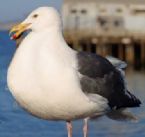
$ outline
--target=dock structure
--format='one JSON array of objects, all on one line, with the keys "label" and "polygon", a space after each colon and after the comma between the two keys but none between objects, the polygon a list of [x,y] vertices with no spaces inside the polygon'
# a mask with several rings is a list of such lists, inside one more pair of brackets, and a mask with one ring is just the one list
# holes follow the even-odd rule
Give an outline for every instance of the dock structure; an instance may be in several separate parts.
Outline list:
[{"label": "dock structure", "polygon": [[143,0],[85,0],[64,0],[62,8],[63,25],[64,33],[65,38],[71,47],[80,50],[87,51],[99,54],[103,56],[110,55],[117,57],[128,62],[130,65],[135,67],[136,69],[145,68],[145,1]]}]

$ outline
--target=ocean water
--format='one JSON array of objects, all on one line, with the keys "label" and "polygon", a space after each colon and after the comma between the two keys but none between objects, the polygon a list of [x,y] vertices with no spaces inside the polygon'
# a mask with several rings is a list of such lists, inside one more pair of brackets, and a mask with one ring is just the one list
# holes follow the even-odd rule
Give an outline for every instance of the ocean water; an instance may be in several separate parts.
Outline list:
[{"label": "ocean water", "polygon": [[[0,137],[67,137],[67,133],[64,121],[60,121],[58,122],[42,120],[34,117],[29,114],[19,107],[17,103],[15,101],[8,89],[6,80],[7,74],[7,69],[15,50],[15,42],[10,40],[9,35],[8,37],[8,32],[4,31],[0,33]],[[145,137],[145,105],[144,107],[145,99],[145,72],[131,72],[127,73],[127,79],[128,85],[130,89],[136,95],[140,98],[143,104],[140,108],[136,108],[130,109],[128,110],[134,113],[134,114],[138,116],[139,120],[138,122],[129,122],[115,121],[110,119],[105,116],[102,117],[96,120],[93,120],[89,122],[89,137],[98,137],[96,136],[103,137]],[[73,136],[75,137],[79,137],[83,136],[82,131],[83,120],[79,120],[73,122]]]}]

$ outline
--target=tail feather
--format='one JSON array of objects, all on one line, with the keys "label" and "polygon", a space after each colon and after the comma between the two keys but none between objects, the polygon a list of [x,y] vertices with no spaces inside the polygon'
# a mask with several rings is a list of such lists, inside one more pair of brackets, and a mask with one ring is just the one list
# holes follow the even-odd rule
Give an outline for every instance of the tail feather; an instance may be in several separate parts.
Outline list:
[{"label": "tail feather", "polygon": [[115,110],[110,112],[106,114],[107,117],[113,120],[122,121],[128,121],[137,122],[138,121],[138,117],[135,116],[135,115],[128,111],[125,111],[125,109],[118,109],[120,110]]},{"label": "tail feather", "polygon": [[127,107],[139,107],[141,105],[141,101],[136,97],[128,91],[125,92],[128,94],[128,104],[129,106]]}]

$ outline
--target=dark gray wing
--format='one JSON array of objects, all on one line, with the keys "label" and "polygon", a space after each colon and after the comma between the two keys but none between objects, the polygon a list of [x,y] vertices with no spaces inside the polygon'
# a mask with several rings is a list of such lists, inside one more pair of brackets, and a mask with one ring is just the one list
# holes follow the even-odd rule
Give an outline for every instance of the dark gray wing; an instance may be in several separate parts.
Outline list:
[{"label": "dark gray wing", "polygon": [[110,56],[106,56],[105,58],[111,62],[112,65],[113,63],[113,67],[114,66],[118,69],[125,69],[127,67],[127,63],[117,58]]},{"label": "dark gray wing", "polygon": [[113,109],[116,109],[128,107],[136,107],[140,105],[141,103],[139,99],[138,99],[127,90],[125,86],[123,78],[119,70],[118,70],[106,59],[98,55],[84,52],[78,52],[77,55],[79,69],[78,70],[81,75],[80,77],[80,81],[82,89],[87,95],[88,92],[88,94],[92,93],[94,94],[98,94],[106,98],[108,101],[109,106]]}]

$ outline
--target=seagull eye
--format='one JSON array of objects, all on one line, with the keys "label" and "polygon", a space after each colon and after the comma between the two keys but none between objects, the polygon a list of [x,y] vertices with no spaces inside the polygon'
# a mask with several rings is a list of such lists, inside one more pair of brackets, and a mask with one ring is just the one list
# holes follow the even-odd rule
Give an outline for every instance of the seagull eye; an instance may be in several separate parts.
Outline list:
[{"label": "seagull eye", "polygon": [[38,14],[34,14],[33,17],[33,18],[37,18],[38,16]]}]

